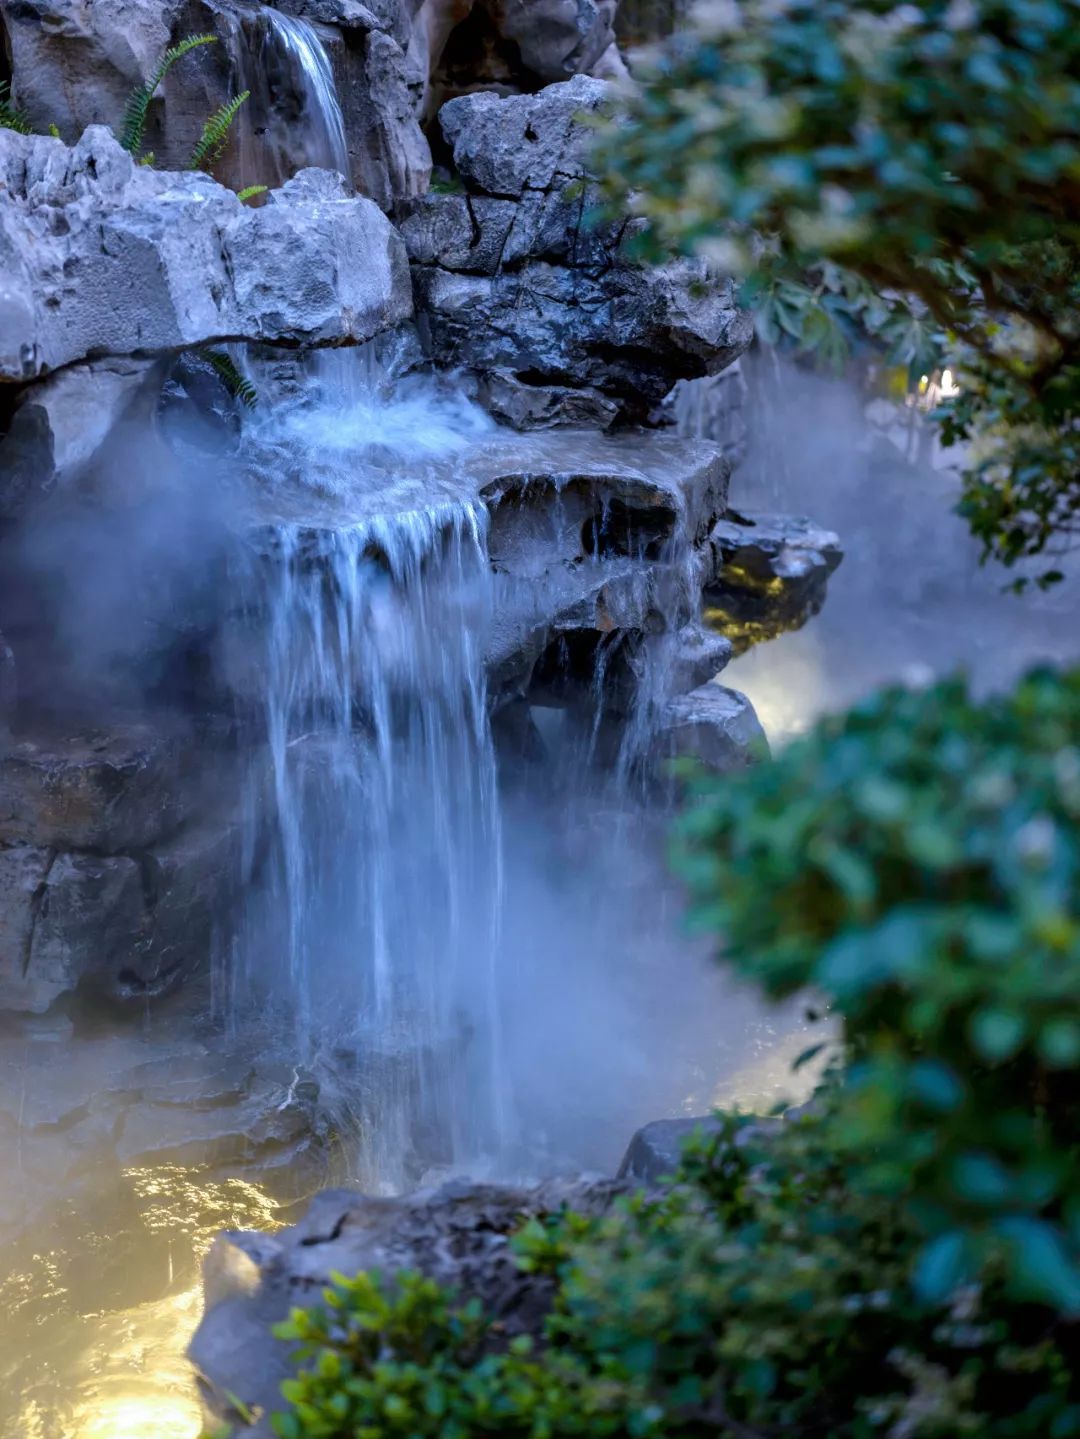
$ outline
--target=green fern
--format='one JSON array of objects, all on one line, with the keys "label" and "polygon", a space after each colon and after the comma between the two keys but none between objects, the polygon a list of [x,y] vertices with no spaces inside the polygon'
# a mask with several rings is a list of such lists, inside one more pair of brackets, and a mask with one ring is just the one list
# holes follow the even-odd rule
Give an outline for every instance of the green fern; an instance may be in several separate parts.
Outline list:
[{"label": "green fern", "polygon": [[245,203],[245,202],[267,192],[268,186],[264,184],[256,184],[244,188],[237,192],[237,197],[240,202]]},{"label": "green fern", "polygon": [[13,104],[10,97],[10,84],[4,80],[0,84],[0,129],[8,129],[27,136],[32,133],[30,125],[24,113]]},{"label": "green fern", "polygon": [[226,145],[231,127],[239,111],[250,97],[250,91],[246,90],[219,108],[205,123],[200,138],[191,155],[189,165],[192,170],[209,169],[220,156]]},{"label": "green fern", "polygon": [[242,375],[226,352],[212,349],[202,349],[198,351],[201,358],[210,364],[224,384],[230,395],[249,408],[254,408],[258,402],[258,394],[254,385]]},{"label": "green fern", "polygon": [[48,130],[49,136],[55,139],[62,139],[61,133],[58,127],[55,123],[50,123]]},{"label": "green fern", "polygon": [[132,92],[124,112],[120,142],[124,149],[137,156],[142,147],[144,133],[151,101],[155,93],[174,64],[197,47],[216,43],[216,37],[211,34],[197,34],[188,37],[165,51],[147,82]]}]

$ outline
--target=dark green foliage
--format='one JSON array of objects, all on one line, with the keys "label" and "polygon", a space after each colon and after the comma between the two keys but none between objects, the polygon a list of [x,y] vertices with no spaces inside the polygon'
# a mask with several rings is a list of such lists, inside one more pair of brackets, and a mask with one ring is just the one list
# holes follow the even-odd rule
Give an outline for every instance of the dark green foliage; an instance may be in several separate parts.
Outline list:
[{"label": "dark green foliage", "polygon": [[692,888],[696,924],[724,936],[734,964],[776,997],[809,988],[830,996],[842,1018],[853,1064],[838,1101],[845,1122],[837,1129],[852,1179],[871,1192],[906,1198],[927,1243],[919,1271],[931,1291],[994,1274],[1013,1299],[1036,1301],[1080,1317],[1080,1155],[1073,1099],[1080,1062],[1080,676],[1035,672],[1009,696],[976,704],[958,680],[921,693],[890,690],[792,746],[746,786],[699,778],[682,825],[678,867]]},{"label": "dark green foliage", "polygon": [[229,394],[249,408],[254,408],[258,402],[258,393],[252,382],[241,374],[231,358],[225,351],[207,348],[198,351],[199,356],[211,365],[228,390]]},{"label": "dark green foliage", "polygon": [[197,170],[211,167],[221,155],[227,142],[233,122],[242,107],[250,97],[250,91],[245,90],[224,104],[205,122],[202,132],[190,158],[190,169]]},{"label": "dark green foliage", "polygon": [[536,1439],[581,1435],[681,1439],[1064,1439],[1080,1435],[1080,1180],[1075,1103],[1080,1047],[1080,674],[1033,673],[1008,697],[975,704],[958,681],[919,693],[891,692],[834,721],[743,776],[694,775],[675,850],[700,929],[720,937],[735,967],[776,996],[816,991],[840,1025],[845,1070],[834,1067],[811,1114],[769,1128],[737,1118],[687,1152],[678,1184],[661,1197],[640,1197],[600,1220],[563,1215],[529,1223],[515,1240],[520,1267],[557,1276],[556,1298],[537,1342],[507,1345],[496,1323],[413,1274],[385,1287],[373,1275],[338,1284],[321,1312],[296,1313],[282,1334],[305,1345],[305,1369],[284,1388],[290,1408],[274,1422],[282,1439],[380,1439],[390,1435]]},{"label": "dark green foliage", "polygon": [[137,157],[141,151],[150,104],[154,95],[173,65],[193,50],[202,46],[216,43],[216,37],[210,34],[198,34],[187,37],[164,52],[148,81],[133,92],[128,100],[123,117],[120,138],[121,146]]},{"label": "dark green foliage", "polygon": [[29,123],[25,115],[11,100],[9,83],[3,80],[0,84],[0,129],[9,129],[25,135],[32,133]]},{"label": "dark green foliage", "polygon": [[628,100],[629,117],[602,137],[599,160],[613,204],[648,217],[652,253],[688,247],[752,276],[754,294],[781,298],[779,327],[798,349],[842,359],[861,329],[902,362],[929,370],[947,355],[959,374],[963,396],[948,420],[947,438],[974,443],[963,508],[988,551],[1008,562],[1038,553],[1080,532],[1080,470],[1076,437],[1080,411],[1080,173],[1076,164],[1080,107],[1080,0],[918,0],[898,7],[890,0],[713,0],[695,29],[668,42],[645,86]]}]

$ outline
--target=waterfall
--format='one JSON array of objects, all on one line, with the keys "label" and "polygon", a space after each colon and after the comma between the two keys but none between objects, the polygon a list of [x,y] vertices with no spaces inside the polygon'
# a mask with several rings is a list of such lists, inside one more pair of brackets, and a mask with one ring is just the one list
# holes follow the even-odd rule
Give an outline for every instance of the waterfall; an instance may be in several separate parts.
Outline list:
[{"label": "waterfall", "polygon": [[249,90],[252,97],[240,115],[237,129],[241,171],[247,183],[263,183],[276,188],[305,166],[316,166],[335,170],[351,183],[351,168],[343,116],[329,56],[315,28],[307,22],[266,6],[251,12],[238,12],[226,17],[229,52],[237,74],[237,88]]},{"label": "waterfall", "polygon": [[313,27],[305,21],[268,8],[262,11],[266,26],[266,47],[277,52],[296,76],[304,101],[304,115],[309,163],[336,170],[348,179],[350,170],[344,122],[329,57]]},{"label": "waterfall", "polygon": [[[228,964],[228,1005],[235,1022],[263,1022],[296,1060],[339,1081],[358,1126],[361,1173],[367,1183],[400,1186],[432,1163],[482,1163],[503,1147],[509,1096],[502,1055],[498,962],[502,901],[499,797],[483,660],[493,580],[487,549],[487,512],[463,486],[457,493],[433,463],[491,425],[466,402],[439,394],[430,381],[393,380],[385,362],[363,348],[295,360],[293,403],[257,409],[247,423],[245,451],[258,476],[265,521],[254,528],[235,571],[236,615],[226,666],[245,701],[246,747],[255,754],[249,783],[246,920]],[[271,384],[266,359],[252,370],[261,389]]]}]

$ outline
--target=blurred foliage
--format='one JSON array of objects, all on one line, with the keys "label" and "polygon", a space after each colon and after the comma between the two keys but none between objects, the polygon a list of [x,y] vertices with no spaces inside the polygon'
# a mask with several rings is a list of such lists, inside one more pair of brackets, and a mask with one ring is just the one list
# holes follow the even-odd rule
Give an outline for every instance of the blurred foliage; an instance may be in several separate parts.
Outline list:
[{"label": "blurred foliage", "polygon": [[284,1387],[289,1409],[273,1421],[281,1439],[381,1439],[385,1436],[623,1436],[740,1439],[1069,1439],[1080,1434],[1080,1134],[1075,1102],[1080,1054],[1080,676],[1034,672],[1008,696],[975,703],[959,681],[918,692],[887,691],[846,716],[827,720],[771,763],[737,776],[688,771],[688,799],[675,840],[675,866],[691,890],[695,926],[718,938],[734,968],[776,998],[809,992],[840,1027],[838,1056],[809,1111],[780,1121],[730,1116],[689,1148],[674,1186],[638,1195],[600,1219],[561,1214],[525,1224],[514,1243],[519,1266],[555,1288],[541,1333],[508,1342],[501,1324],[417,1275],[340,1279],[321,1310],[297,1311],[279,1334],[301,1345],[301,1371]]},{"label": "blurred foliage", "polygon": [[745,276],[765,334],[840,366],[866,339],[917,376],[948,362],[959,373],[962,396],[948,413],[944,438],[972,445],[962,507],[988,552],[1010,563],[1067,542],[1080,531],[1080,43],[1080,0],[707,0],[692,27],[660,46],[618,119],[600,138],[598,163],[612,207],[649,220],[641,247],[655,258],[675,248],[695,251]]}]

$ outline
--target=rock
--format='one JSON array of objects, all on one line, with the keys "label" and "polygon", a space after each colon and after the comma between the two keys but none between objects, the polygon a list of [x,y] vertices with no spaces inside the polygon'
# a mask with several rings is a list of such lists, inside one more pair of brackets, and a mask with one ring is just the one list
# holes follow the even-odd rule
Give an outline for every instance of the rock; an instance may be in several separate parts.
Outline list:
[{"label": "rock", "polygon": [[591,133],[577,121],[582,114],[598,112],[611,95],[605,83],[581,76],[565,83],[547,86],[537,94],[504,98],[486,92],[463,96],[446,103],[439,114],[439,126],[452,149],[455,168],[469,191],[521,200],[526,191],[550,192],[558,177],[565,184],[582,176]]},{"label": "rock", "polygon": [[742,693],[711,683],[668,701],[661,713],[653,746],[656,762],[662,762],[675,758],[696,758],[710,768],[725,771],[742,768],[768,749],[764,732],[750,701]]},{"label": "rock", "polygon": [[56,489],[74,484],[95,459],[104,444],[130,413],[144,413],[157,400],[162,380],[162,363],[152,360],[117,358],[72,367],[24,389],[16,402],[9,428],[0,442],[0,518],[19,516],[31,503]]},{"label": "rock", "polygon": [[745,459],[749,442],[749,424],[746,412],[748,388],[741,361],[737,360],[721,373],[699,379],[681,381],[661,403],[657,418],[661,423],[675,423],[679,433],[687,437],[710,439],[720,444],[734,468]]},{"label": "rock", "polygon": [[131,92],[148,78],[161,54],[172,41],[172,31],[184,6],[184,0],[126,0],[121,4],[97,0],[0,0],[0,26],[5,27],[15,94],[33,129],[43,134],[54,124],[65,138],[74,142],[88,125],[118,125]]},{"label": "rock", "polygon": [[12,1007],[44,1011],[57,991],[46,984],[39,985],[33,976],[28,978],[34,929],[52,856],[48,850],[26,845],[0,846],[0,1009]]},{"label": "rock", "polygon": [[14,654],[0,630],[0,758],[5,753],[7,736],[15,719],[18,697],[17,674]]},{"label": "rock", "polygon": [[[617,1178],[621,1181],[651,1186],[670,1179],[677,1170],[687,1143],[694,1137],[710,1138],[721,1132],[723,1125],[722,1116],[712,1115],[654,1121],[642,1127],[633,1136],[619,1168]],[[779,1125],[788,1119],[794,1119],[806,1112],[807,1106],[789,1109],[783,1117],[759,1117],[753,1124],[742,1127],[735,1138],[737,1146],[774,1135]]]},{"label": "rock", "polygon": [[0,1005],[17,1009],[43,1010],[56,998],[83,985],[111,994],[126,994],[137,984],[148,936],[149,922],[139,864],[130,856],[99,856],[87,854],[56,854],[51,851],[32,903],[27,959],[20,983],[10,980],[0,995]]},{"label": "rock", "polygon": [[590,223],[594,195],[586,167],[591,131],[581,117],[604,106],[612,93],[605,83],[580,76],[531,95],[470,94],[448,102],[438,116],[465,193],[432,192],[420,202],[402,224],[411,258],[421,327],[435,362],[470,372],[478,398],[501,418],[523,429],[580,423],[611,425],[643,420],[679,379],[719,372],[749,345],[750,321],[735,305],[733,286],[698,261],[678,260],[652,268],[628,260],[626,243],[633,226]]},{"label": "rock", "polygon": [[673,653],[669,661],[666,678],[670,693],[676,695],[695,690],[708,684],[733,658],[733,647],[726,637],[708,629],[696,622],[679,631]]},{"label": "rock", "polygon": [[0,304],[17,321],[0,332],[0,380],[29,380],[95,355],[142,355],[240,339],[287,344],[351,343],[369,338],[407,318],[411,311],[404,247],[396,233],[371,201],[347,195],[339,178],[322,171],[304,171],[255,210],[203,175],[162,173],[137,165],[106,130],[94,126],[71,150],[55,139],[0,131],[0,252],[5,278]]},{"label": "rock", "polygon": [[335,1272],[350,1275],[374,1268],[389,1279],[402,1269],[416,1270],[476,1301],[500,1321],[500,1343],[522,1334],[539,1335],[555,1287],[549,1276],[524,1276],[515,1263],[507,1240],[528,1218],[556,1213],[565,1203],[589,1215],[605,1212],[624,1187],[613,1181],[553,1181],[531,1189],[453,1181],[441,1187],[394,1198],[376,1198],[345,1189],[320,1193],[298,1225],[273,1235],[240,1231],[219,1235],[204,1263],[205,1313],[189,1349],[209,1423],[238,1422],[237,1401],[256,1415],[252,1436],[270,1435],[269,1416],[281,1406],[280,1383],[290,1370],[289,1346],[271,1336],[271,1325],[286,1317],[292,1307],[318,1303]]},{"label": "rock", "polygon": [[108,853],[147,847],[174,832],[200,807],[210,787],[195,740],[185,728],[173,726],[170,732],[138,723],[118,724],[86,733],[15,740],[0,757],[0,843],[26,843],[56,849],[85,849]]},{"label": "rock", "polygon": [[499,34],[517,47],[522,65],[545,82],[566,80],[575,75],[591,72],[614,43],[614,23],[618,0],[491,0],[489,8]]},{"label": "rock", "polygon": [[617,1174],[619,1180],[636,1182],[648,1185],[656,1184],[673,1176],[678,1168],[687,1142],[695,1136],[710,1136],[719,1132],[722,1123],[716,1115],[658,1120],[645,1125],[633,1135]]},{"label": "rock", "polygon": [[753,644],[803,625],[822,607],[828,580],[839,564],[843,554],[837,534],[821,529],[805,518],[759,514],[741,515],[731,512],[715,523],[709,537],[705,583],[706,620],[730,639],[737,653],[742,653]]}]

